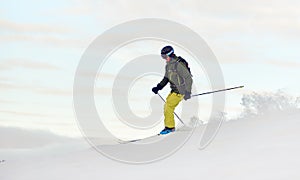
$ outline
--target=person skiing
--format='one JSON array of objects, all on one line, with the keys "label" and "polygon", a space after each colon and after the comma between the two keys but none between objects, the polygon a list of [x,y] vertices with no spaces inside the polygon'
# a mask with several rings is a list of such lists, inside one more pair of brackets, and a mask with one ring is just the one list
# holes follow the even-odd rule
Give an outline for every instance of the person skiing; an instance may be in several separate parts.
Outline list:
[{"label": "person skiing", "polygon": [[159,133],[162,135],[170,133],[175,131],[174,111],[176,107],[182,100],[182,99],[187,100],[191,98],[191,89],[193,81],[190,69],[187,62],[181,57],[175,55],[174,50],[171,46],[165,46],[161,51],[162,58],[166,60],[165,73],[164,77],[161,81],[157,86],[152,88],[152,90],[156,95],[160,89],[161,91],[169,82],[170,84],[171,91],[167,97],[164,107],[164,120],[165,128]]}]

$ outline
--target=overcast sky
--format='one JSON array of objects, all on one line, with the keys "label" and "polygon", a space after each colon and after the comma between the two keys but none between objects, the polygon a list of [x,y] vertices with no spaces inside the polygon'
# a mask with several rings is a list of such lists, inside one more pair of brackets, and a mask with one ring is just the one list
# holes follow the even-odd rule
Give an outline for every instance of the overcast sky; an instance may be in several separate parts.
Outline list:
[{"label": "overcast sky", "polygon": [[[226,0],[163,1],[129,1],[63,0],[41,1],[36,0],[22,1],[11,0],[1,2],[0,13],[0,125],[32,129],[39,129],[48,130],[57,134],[71,136],[80,136],[80,132],[77,127],[73,111],[72,98],[73,78],[81,56],[90,43],[103,32],[116,25],[127,21],[142,18],[161,18],[171,20],[183,24],[198,33],[208,44],[216,56],[221,66],[226,86],[245,85],[245,89],[227,94],[227,108],[228,114],[235,116],[241,111],[240,100],[244,93],[274,91],[281,89],[295,96],[299,96],[300,88],[298,77],[300,77],[300,57],[299,53],[300,27],[300,2],[295,0],[280,0],[268,1],[254,0],[248,1]],[[121,56],[134,57],[141,55],[145,52],[159,52],[163,44],[159,42],[144,48],[137,46],[128,47],[126,52],[117,52],[116,58]],[[197,89],[201,92],[209,90],[208,82],[199,74],[197,78]],[[98,87],[98,95],[104,99],[110,99],[110,90]],[[142,114],[147,112],[149,98],[146,97],[145,103],[138,106],[146,109],[136,109]],[[107,85],[112,83],[115,71],[106,72]],[[149,88],[144,86],[145,95],[152,96],[151,91],[153,80],[148,83]],[[204,99],[202,103],[203,117],[208,109]],[[179,55],[185,53],[179,49]],[[107,111],[108,119],[111,114]]]}]

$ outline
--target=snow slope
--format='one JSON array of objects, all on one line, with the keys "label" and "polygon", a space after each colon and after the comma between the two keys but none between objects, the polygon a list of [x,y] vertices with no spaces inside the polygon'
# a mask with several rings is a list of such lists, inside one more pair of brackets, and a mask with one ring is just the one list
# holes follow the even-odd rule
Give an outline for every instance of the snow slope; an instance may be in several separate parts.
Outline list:
[{"label": "snow slope", "polygon": [[[166,178],[171,178],[174,180],[191,179],[224,180],[228,179],[233,180],[280,180],[284,179],[295,180],[300,179],[300,174],[299,170],[300,164],[300,143],[299,139],[300,135],[300,111],[295,111],[237,120],[224,123],[214,141],[205,150],[198,150],[199,143],[203,127],[198,127],[191,138],[181,149],[171,156],[163,160],[152,163],[136,165],[121,163],[107,158],[90,147],[83,141],[68,144],[64,143],[59,145],[37,149],[29,150],[8,150],[2,149],[0,159],[4,159],[5,162],[0,163],[0,180],[61,180],[70,179],[74,180],[99,179],[143,179],[148,180]],[[122,151],[124,144],[112,145]]]}]

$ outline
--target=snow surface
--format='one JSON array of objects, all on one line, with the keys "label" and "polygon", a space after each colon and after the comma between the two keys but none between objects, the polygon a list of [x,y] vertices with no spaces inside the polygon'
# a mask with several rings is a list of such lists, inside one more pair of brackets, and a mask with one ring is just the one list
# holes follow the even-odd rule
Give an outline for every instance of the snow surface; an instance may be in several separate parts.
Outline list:
[{"label": "snow surface", "polygon": [[[280,112],[270,115],[265,115],[225,122],[213,142],[205,150],[199,150],[199,144],[203,126],[197,128],[192,136],[186,144],[174,154],[167,158],[153,163],[135,165],[117,162],[110,159],[100,154],[92,148],[83,140],[73,141],[54,144],[40,148],[11,148],[7,147],[0,150],[0,180],[61,180],[70,179],[75,180],[98,179],[128,179],[132,180],[139,179],[147,180],[160,179],[171,179],[175,180],[190,179],[222,180],[226,179],[235,180],[280,180],[284,179],[295,180],[300,179],[300,143],[299,139],[300,135],[300,111],[294,111],[292,112]],[[113,146],[121,151],[125,144],[116,144],[114,145],[107,145],[108,148]]]}]

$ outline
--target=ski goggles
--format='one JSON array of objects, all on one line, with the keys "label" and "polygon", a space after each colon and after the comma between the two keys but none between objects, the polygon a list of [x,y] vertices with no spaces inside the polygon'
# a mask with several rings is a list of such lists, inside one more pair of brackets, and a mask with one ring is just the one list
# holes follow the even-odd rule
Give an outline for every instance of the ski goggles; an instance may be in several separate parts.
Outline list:
[{"label": "ski goggles", "polygon": [[165,54],[161,54],[161,56],[164,60],[165,59],[173,53],[174,53],[174,50],[171,50],[171,51]]},{"label": "ski goggles", "polygon": [[166,54],[161,54],[161,56],[164,60],[165,59],[168,57]]}]

